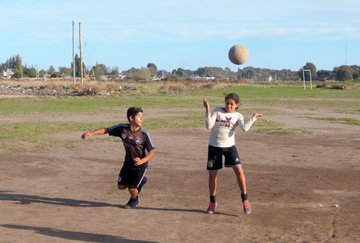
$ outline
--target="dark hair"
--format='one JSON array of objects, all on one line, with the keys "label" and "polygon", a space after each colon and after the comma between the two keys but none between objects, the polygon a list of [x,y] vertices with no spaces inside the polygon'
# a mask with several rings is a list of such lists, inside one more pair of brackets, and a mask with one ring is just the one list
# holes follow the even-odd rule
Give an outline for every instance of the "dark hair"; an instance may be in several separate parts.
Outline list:
[{"label": "dark hair", "polygon": [[225,102],[230,99],[233,99],[237,104],[240,103],[240,99],[238,95],[235,93],[230,93],[228,94],[227,94],[225,98]]},{"label": "dark hair", "polygon": [[138,107],[130,107],[129,109],[128,107],[127,113],[127,117],[128,121],[130,121],[130,117],[134,118],[139,112],[143,112],[142,108]]}]

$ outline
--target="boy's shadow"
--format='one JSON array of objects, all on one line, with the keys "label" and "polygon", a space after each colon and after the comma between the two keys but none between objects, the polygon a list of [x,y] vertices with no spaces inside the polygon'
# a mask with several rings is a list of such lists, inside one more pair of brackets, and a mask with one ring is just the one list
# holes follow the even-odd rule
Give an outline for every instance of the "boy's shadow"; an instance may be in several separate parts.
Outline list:
[{"label": "boy's shadow", "polygon": [[55,198],[32,195],[20,194],[15,194],[8,191],[0,191],[0,201],[13,201],[20,204],[42,203],[46,204],[50,204],[66,206],[77,207],[118,207],[119,205],[112,204],[108,203],[91,201],[84,200],[80,200],[64,198]]},{"label": "boy's shadow", "polygon": [[[11,201],[15,202],[19,204],[25,204],[40,203],[57,205],[75,207],[113,207],[122,208],[123,205],[92,201],[85,200],[81,200],[65,198],[54,198],[34,195],[18,194],[13,193],[8,191],[0,191],[0,201]],[[205,214],[205,211],[197,209],[192,209],[170,208],[166,208],[144,207],[140,206],[135,208],[135,209],[159,211],[178,212],[185,212]],[[217,212],[214,214],[218,214],[228,216],[238,217],[238,215],[224,213],[222,212]]]},{"label": "boy's shadow", "polygon": [[[206,211],[198,209],[189,209],[171,208],[163,208],[147,207],[139,206],[134,209],[141,210],[145,210],[162,211],[180,212],[190,212],[195,213],[206,214]],[[225,213],[223,212],[218,211],[213,213],[216,215],[222,215],[227,216],[238,217],[238,215]]]},{"label": "boy's shadow", "polygon": [[63,230],[47,227],[39,227],[23,225],[7,224],[2,224],[1,227],[19,230],[26,230],[35,232],[35,233],[53,237],[60,238],[68,240],[72,240],[90,242],[130,242],[154,242],[150,241],[130,240],[119,236],[115,236],[102,234],[87,233],[74,231]]}]

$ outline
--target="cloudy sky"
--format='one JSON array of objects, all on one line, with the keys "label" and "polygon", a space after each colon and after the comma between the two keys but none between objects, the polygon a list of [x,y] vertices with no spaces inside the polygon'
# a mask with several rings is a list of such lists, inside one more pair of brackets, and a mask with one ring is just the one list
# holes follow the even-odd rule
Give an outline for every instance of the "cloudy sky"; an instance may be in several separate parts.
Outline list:
[{"label": "cloudy sky", "polygon": [[[70,67],[72,59],[72,21],[75,21],[75,53],[79,53],[79,21],[82,27],[83,55],[85,64],[90,67],[98,63],[104,64],[109,67],[119,67],[120,71],[126,70],[132,67],[146,67],[148,63],[155,63],[159,69],[171,70],[181,68],[194,70],[206,66],[228,68],[234,70],[248,66],[263,68],[299,70],[307,62],[312,62],[319,69],[331,70],[339,65],[360,65],[360,0],[354,0],[254,0],[250,1],[238,0],[151,0],[63,0],[59,1],[51,0],[0,0],[1,5],[0,12],[0,63],[5,62],[8,58],[20,54],[25,65],[46,69],[51,65],[55,67],[64,66]],[[243,44],[248,48],[250,55],[248,62],[240,66],[233,65],[228,58],[228,51],[233,44]]]}]

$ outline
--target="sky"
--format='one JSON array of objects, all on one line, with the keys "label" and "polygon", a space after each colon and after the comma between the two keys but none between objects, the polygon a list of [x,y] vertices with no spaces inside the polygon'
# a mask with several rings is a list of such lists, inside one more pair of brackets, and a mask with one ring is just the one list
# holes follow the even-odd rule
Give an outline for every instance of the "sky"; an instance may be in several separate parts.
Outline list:
[{"label": "sky", "polygon": [[[234,71],[246,67],[299,70],[308,62],[313,63],[318,70],[329,70],[342,65],[360,65],[360,0],[251,0],[246,1],[242,0],[125,0],[0,0],[0,64],[12,57],[20,54],[24,66],[47,70],[51,66],[57,68],[61,66],[70,67],[72,60],[72,22],[75,22],[75,53],[79,55],[79,22],[81,24],[83,61],[88,68],[102,63],[111,68],[118,67],[120,71],[136,68],[146,67],[148,63],[154,63],[159,70],[171,70],[180,68],[194,70],[200,67],[227,67]],[[232,64],[228,58],[228,51],[234,44],[241,44],[247,47],[250,55],[248,61],[242,65]]]}]

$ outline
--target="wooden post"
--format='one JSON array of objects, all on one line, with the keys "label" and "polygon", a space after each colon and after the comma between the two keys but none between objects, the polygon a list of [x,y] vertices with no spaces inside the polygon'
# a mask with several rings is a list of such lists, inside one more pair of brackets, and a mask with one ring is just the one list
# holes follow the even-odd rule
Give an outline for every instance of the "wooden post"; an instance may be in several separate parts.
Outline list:
[{"label": "wooden post", "polygon": [[80,73],[81,78],[81,82],[83,85],[83,67],[82,52],[82,42],[81,27],[81,22],[79,22],[79,40],[80,56],[80,69],[81,75]]}]

